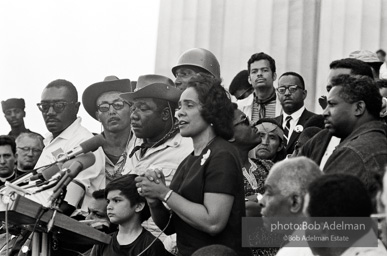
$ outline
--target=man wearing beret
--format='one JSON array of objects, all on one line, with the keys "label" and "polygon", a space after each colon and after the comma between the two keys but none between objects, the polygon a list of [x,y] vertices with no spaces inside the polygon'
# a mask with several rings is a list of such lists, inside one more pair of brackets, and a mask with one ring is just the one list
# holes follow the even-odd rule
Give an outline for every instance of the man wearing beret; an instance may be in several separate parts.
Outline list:
[{"label": "man wearing beret", "polygon": [[[145,75],[139,77],[135,92],[124,93],[120,96],[127,101],[132,102],[131,125],[136,137],[133,146],[129,151],[128,162],[125,168],[124,174],[131,173],[140,175],[144,174],[147,169],[158,169],[162,171],[165,177],[167,186],[169,185],[180,162],[193,151],[192,141],[181,136],[174,117],[178,102],[182,91],[176,88],[172,80],[166,77],[158,75]],[[158,236],[161,232],[153,221],[145,221],[143,225],[154,235]],[[160,238],[164,243],[167,250],[171,251],[172,247],[170,237],[166,238],[164,234]]]},{"label": "man wearing beret", "polygon": [[24,121],[25,113],[25,103],[24,99],[20,98],[19,99],[15,98],[11,98],[1,102],[4,115],[7,121],[11,127],[11,131],[7,134],[10,136],[14,138],[14,139],[22,133],[24,132],[28,132],[30,133],[31,131],[25,127]]},{"label": "man wearing beret", "polygon": [[130,121],[130,103],[119,95],[126,92],[132,92],[131,83],[129,79],[121,79],[121,80],[114,76],[108,76],[103,81],[91,85],[87,88],[85,90],[82,97],[82,102],[85,109],[92,117],[100,122],[104,129],[103,134],[107,142],[103,145],[103,149],[105,156],[105,169],[106,181],[107,183],[116,178],[121,176],[126,164],[127,160],[128,151],[133,142]]}]

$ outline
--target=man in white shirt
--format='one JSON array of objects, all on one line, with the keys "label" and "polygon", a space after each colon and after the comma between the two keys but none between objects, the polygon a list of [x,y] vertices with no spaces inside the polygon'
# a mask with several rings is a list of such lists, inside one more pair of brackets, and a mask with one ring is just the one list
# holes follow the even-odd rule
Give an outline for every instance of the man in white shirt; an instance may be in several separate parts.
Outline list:
[{"label": "man in white shirt", "polygon": [[307,90],[305,89],[305,85],[304,80],[300,74],[293,72],[287,72],[282,74],[278,81],[277,95],[283,109],[283,114],[275,118],[280,125],[282,125],[286,142],[286,154],[292,154],[296,142],[300,134],[303,130],[303,127],[308,120],[312,117],[317,115],[305,109],[304,102],[307,95]]},{"label": "man in white shirt", "polygon": [[[46,137],[44,141],[45,147],[36,165],[36,168],[52,164],[56,161],[59,154],[68,152],[78,146],[83,142],[93,137],[93,134],[81,125],[81,118],[77,116],[80,104],[78,100],[77,90],[71,82],[65,80],[59,79],[48,84],[42,92],[41,102],[37,104],[42,113],[46,126],[50,133]],[[95,156],[95,164],[79,173],[75,178],[67,187],[67,192],[61,207],[64,212],[69,215],[76,209],[80,210],[85,217],[88,211],[87,207],[92,197],[92,192],[105,187],[105,179],[103,161],[103,150],[100,148],[94,152]],[[50,195],[49,190],[45,190],[30,197],[32,199],[42,204],[46,204]]]}]

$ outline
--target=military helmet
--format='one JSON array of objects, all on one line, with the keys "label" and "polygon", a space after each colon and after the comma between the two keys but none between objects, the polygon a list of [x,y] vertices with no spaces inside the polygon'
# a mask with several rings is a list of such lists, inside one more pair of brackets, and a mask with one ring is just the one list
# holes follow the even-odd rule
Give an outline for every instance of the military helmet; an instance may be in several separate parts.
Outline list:
[{"label": "military helmet", "polygon": [[205,70],[211,74],[216,78],[220,79],[220,66],[218,61],[214,54],[208,50],[201,48],[193,48],[186,51],[179,57],[178,64],[172,68],[172,72],[176,77],[176,71],[179,67],[184,66],[193,66],[201,68]]}]

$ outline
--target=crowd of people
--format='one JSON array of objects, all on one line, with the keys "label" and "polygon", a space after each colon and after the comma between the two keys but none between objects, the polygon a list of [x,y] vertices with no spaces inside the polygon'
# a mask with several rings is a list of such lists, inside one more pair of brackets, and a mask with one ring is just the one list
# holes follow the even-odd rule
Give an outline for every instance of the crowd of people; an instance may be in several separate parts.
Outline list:
[{"label": "crowd of people", "polygon": [[[387,163],[387,105],[386,54],[382,49],[375,53],[363,50],[351,53],[349,57],[332,61],[326,87],[327,94],[317,100],[323,111],[322,116],[307,110],[304,105],[308,87],[301,74],[290,70],[277,76],[275,60],[265,52],[254,53],[247,62],[247,69],[238,73],[228,87],[221,83],[221,67],[215,55],[206,49],[194,48],[182,53],[172,71],[176,81],[158,74],[141,75],[136,81],[109,76],[85,89],[80,103],[76,87],[69,81],[62,79],[54,80],[43,88],[38,108],[41,112],[48,132],[44,137],[26,128],[24,123],[25,101],[16,97],[2,101],[2,109],[11,129],[8,135],[0,135],[0,185],[14,184],[32,193],[26,197],[47,207],[57,206],[62,213],[110,235],[111,243],[68,248],[59,246],[53,255],[319,255],[323,256],[356,255],[387,255],[387,229],[385,223],[387,198],[384,187],[387,183],[386,167]],[[353,244],[340,247],[288,247],[284,244],[274,247],[256,247],[242,246],[242,217],[369,217],[373,214],[381,217],[381,231],[375,247],[355,246],[364,236],[359,236]],[[58,171],[66,166],[66,162],[58,160],[95,135],[82,125],[78,112],[82,104],[89,115],[101,123],[104,143],[94,151],[89,165],[71,180],[58,199],[52,197],[53,185],[42,191],[40,183],[50,184],[53,166],[57,166]],[[0,255],[17,255],[30,233],[18,230],[10,239],[0,236]],[[43,178],[36,182],[30,176]]]}]

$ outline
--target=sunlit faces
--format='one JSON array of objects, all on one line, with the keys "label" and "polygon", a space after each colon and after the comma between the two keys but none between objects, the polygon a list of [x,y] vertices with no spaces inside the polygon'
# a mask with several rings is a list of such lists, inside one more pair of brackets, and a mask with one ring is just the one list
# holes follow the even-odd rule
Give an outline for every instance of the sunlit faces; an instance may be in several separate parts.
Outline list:
[{"label": "sunlit faces", "polygon": [[[278,82],[278,88],[286,88],[285,92],[283,94],[278,92],[277,94],[280,102],[283,108],[284,112],[290,115],[298,110],[304,105],[304,101],[307,95],[307,91],[305,90],[304,89],[300,80],[298,77],[291,75],[285,75],[280,78]],[[290,86],[296,86],[296,89],[297,88],[295,92],[291,93],[289,89]]]},{"label": "sunlit faces", "polygon": [[333,78],[339,75],[344,74],[351,74],[351,69],[345,68],[338,68],[336,69],[331,69],[329,75],[328,74],[327,87],[326,85],[327,92],[331,92],[330,91],[332,87],[331,82]]},{"label": "sunlit faces", "polygon": [[12,151],[12,149],[10,145],[1,145],[0,148],[0,177],[5,178],[9,177],[13,173],[15,161],[15,156]]},{"label": "sunlit faces", "polygon": [[197,74],[197,72],[190,68],[186,67],[182,66],[184,67],[179,67],[176,71],[175,75],[176,77],[175,82],[175,86],[179,89],[184,91],[187,88],[189,79],[193,76]]},{"label": "sunlit faces", "polygon": [[7,121],[11,127],[19,127],[23,125],[24,123],[23,119],[25,116],[25,111],[19,108],[10,108],[5,111],[4,115]]},{"label": "sunlit faces", "polygon": [[139,218],[139,214],[143,208],[145,204],[143,203],[132,205],[129,199],[122,194],[120,190],[113,190],[108,192],[107,199],[108,203],[107,208],[107,215],[111,223],[117,224],[121,224],[130,223],[135,217]]},{"label": "sunlit faces", "polygon": [[[96,115],[98,119],[102,123],[104,130],[112,132],[117,132],[122,131],[126,129],[130,129],[130,114],[131,116],[130,104],[121,98],[120,95],[123,92],[111,91],[112,92],[107,92],[98,97],[96,104],[98,106],[105,104],[109,105],[108,111],[104,112],[98,110]],[[112,104],[116,103],[118,102],[123,103],[123,109],[116,109]]]},{"label": "sunlit faces", "polygon": [[274,82],[276,78],[276,73],[273,73],[270,67],[270,63],[267,59],[262,59],[251,63],[250,68],[250,73],[248,79],[249,83],[251,84],[254,89],[256,89],[260,87],[272,87]]},{"label": "sunlit faces", "polygon": [[340,86],[334,86],[330,92],[327,98],[327,104],[328,104],[323,113],[325,125],[325,128],[329,130],[334,136],[341,138],[345,138],[349,134],[350,134],[353,128],[355,116],[354,114],[356,111],[356,103],[348,103],[342,99],[339,95],[340,91],[342,87]]},{"label": "sunlit faces", "polygon": [[42,112],[43,117],[47,128],[53,135],[55,137],[57,136],[64,130],[73,123],[76,119],[80,104],[79,102],[71,102],[71,97],[70,93],[66,87],[52,87],[48,88],[45,88],[42,94],[41,99],[41,103],[46,103],[46,104],[58,102],[66,102],[65,107],[61,113],[57,113],[51,105],[47,112]]},{"label": "sunlit faces", "polygon": [[291,200],[290,196],[285,195],[283,191],[284,190],[281,186],[281,179],[282,173],[279,171],[274,171],[272,170],[269,174],[265,182],[265,192],[262,198],[259,202],[261,209],[261,213],[263,217],[284,217],[291,216],[291,210],[290,212],[291,204]]},{"label": "sunlit faces", "polygon": [[17,160],[18,169],[21,170],[32,170],[37,162],[42,152],[43,148],[43,146],[40,140],[36,138],[33,138],[25,136],[17,142],[16,156]]},{"label": "sunlit faces", "polygon": [[194,137],[198,136],[203,132],[211,126],[203,118],[201,114],[201,110],[202,108],[196,90],[191,87],[185,90],[182,94],[180,98],[179,105],[179,110],[177,111],[177,115],[179,123],[180,134],[184,137]]},{"label": "sunlit faces", "polygon": [[257,132],[257,130],[255,127],[251,127],[250,124],[249,120],[245,114],[241,111],[241,110],[238,109],[234,110],[234,118],[233,122],[234,128],[234,134],[235,144],[246,145],[252,145],[252,147],[259,144],[261,141],[261,139]]},{"label": "sunlit faces", "polygon": [[157,105],[153,99],[149,98],[138,98],[140,99],[135,99],[131,108],[132,113],[131,114],[131,123],[132,129],[135,134],[137,138],[146,138],[152,141],[157,141],[162,133],[164,127],[164,123],[163,118],[161,114],[162,110],[158,109]]}]

